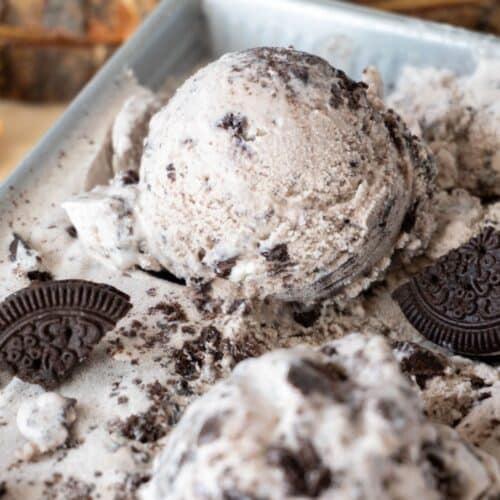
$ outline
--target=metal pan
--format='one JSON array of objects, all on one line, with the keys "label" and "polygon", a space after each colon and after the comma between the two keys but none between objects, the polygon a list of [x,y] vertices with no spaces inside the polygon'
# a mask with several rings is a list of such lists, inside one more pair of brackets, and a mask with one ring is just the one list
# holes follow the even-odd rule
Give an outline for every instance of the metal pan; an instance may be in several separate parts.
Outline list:
[{"label": "metal pan", "polygon": [[442,25],[384,13],[329,0],[165,0],[150,16],[138,31],[114,56],[84,89],[58,121],[17,167],[0,187],[0,208],[5,209],[9,199],[9,188],[23,189],[29,177],[46,178],[49,170],[56,167],[59,155],[70,149],[75,138],[85,136],[91,145],[103,139],[108,124],[124,96],[117,90],[125,68],[131,69],[140,83],[154,89],[160,87],[167,77],[176,77],[187,72],[203,59],[217,56],[225,52],[253,46],[272,45],[289,45],[321,55],[357,78],[364,67],[372,63],[379,68],[389,88],[404,64],[445,67],[460,73],[471,72],[479,56],[500,58],[500,39]]}]

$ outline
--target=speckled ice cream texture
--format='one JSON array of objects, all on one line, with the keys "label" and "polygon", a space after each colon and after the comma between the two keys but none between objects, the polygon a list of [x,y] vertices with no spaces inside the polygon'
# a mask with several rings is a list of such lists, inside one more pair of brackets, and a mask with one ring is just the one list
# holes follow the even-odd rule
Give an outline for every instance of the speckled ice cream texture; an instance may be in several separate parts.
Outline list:
[{"label": "speckled ice cream texture", "polygon": [[112,168],[115,173],[129,170],[138,171],[143,151],[144,140],[148,132],[149,124],[151,117],[162,107],[162,100],[157,95],[147,88],[140,87],[134,94],[127,99],[115,119],[111,129],[112,159]]},{"label": "speckled ice cream texture", "polygon": [[432,190],[433,164],[424,147],[410,135],[396,114],[373,106],[367,96],[364,84],[355,82],[320,58],[289,49],[260,48],[226,55],[198,72],[181,87],[170,101],[151,121],[141,166],[139,213],[146,231],[150,252],[174,274],[197,282],[222,277],[236,284],[246,296],[271,297],[307,302],[348,289],[353,296],[376,278],[387,265],[394,249],[405,247],[412,255],[425,247],[433,225],[426,215]]},{"label": "speckled ice cream texture", "polygon": [[[23,498],[51,498],[62,500],[92,496],[104,498],[134,498],[136,490],[150,475],[152,458],[161,452],[162,436],[168,435],[189,402],[208,390],[218,380],[228,376],[233,365],[250,356],[257,356],[274,349],[305,343],[314,346],[356,330],[425,345],[426,349],[445,360],[444,367],[417,369],[401,358],[401,363],[431,420],[454,426],[464,440],[490,453],[500,460],[499,421],[500,396],[497,367],[457,357],[423,341],[422,336],[406,321],[391,297],[391,291],[410,275],[476,234],[488,223],[500,229],[500,204],[481,200],[465,190],[454,188],[436,193],[429,216],[436,220],[437,228],[423,257],[405,262],[395,256],[384,281],[373,283],[366,292],[345,303],[326,301],[319,307],[304,311],[294,305],[275,302],[268,304],[236,300],[226,293],[222,302],[216,288],[231,284],[228,280],[216,280],[210,289],[193,290],[141,273],[120,273],[103,266],[87,253],[85,231],[76,238],[65,230],[70,223],[58,205],[71,196],[99,183],[93,175],[86,179],[86,168],[103,142],[121,106],[138,88],[134,86],[103,97],[90,111],[92,120],[84,116],[73,134],[78,138],[65,145],[64,152],[55,151],[50,163],[42,163],[9,193],[1,209],[0,269],[5,277],[0,283],[1,298],[29,284],[26,274],[39,259],[21,259],[23,266],[6,258],[13,231],[17,231],[42,260],[44,268],[58,278],[83,278],[112,284],[130,294],[134,308],[128,317],[97,346],[90,360],[79,368],[58,390],[63,397],[78,399],[78,420],[72,425],[70,442],[35,461],[18,461],[15,453],[24,441],[16,425],[17,410],[24,402],[36,399],[42,392],[41,388],[24,383],[0,370],[0,440],[3,452],[0,457],[0,484],[6,482],[8,500]],[[135,192],[138,185],[125,185],[117,179],[108,192],[100,187],[102,198],[112,197],[123,188]],[[374,103],[381,95],[368,89],[370,98]],[[136,226],[118,220],[118,228]],[[110,174],[107,168],[100,182],[106,182]],[[111,211],[102,220],[112,220]]]},{"label": "speckled ice cream texture", "polygon": [[77,417],[75,409],[76,400],[63,397],[53,392],[46,392],[35,398],[25,400],[18,410],[16,421],[19,432],[29,441],[18,454],[24,459],[29,459],[39,453],[45,453],[56,449],[65,444],[69,437],[70,426],[74,423]]},{"label": "speckled ice cream texture", "polygon": [[468,445],[451,429],[430,423],[424,418],[419,399],[402,373],[386,341],[381,338],[353,334],[327,344],[319,351],[304,347],[278,351],[240,363],[227,380],[218,384],[190,407],[168,439],[156,462],[152,480],[141,497],[145,500],[204,498],[211,499],[234,498],[282,499],[291,498],[351,499],[357,498],[384,499],[409,498],[441,499],[448,498],[463,499],[492,498],[500,493],[500,468],[494,459]]},{"label": "speckled ice cream texture", "polygon": [[477,69],[470,75],[458,76],[446,69],[406,67],[400,76],[394,92],[388,99],[388,104],[394,107],[403,117],[414,133],[422,137],[428,143],[435,154],[439,169],[438,181],[445,188],[456,186],[463,187],[475,194],[488,197],[500,195],[500,60],[484,59],[478,61]]}]

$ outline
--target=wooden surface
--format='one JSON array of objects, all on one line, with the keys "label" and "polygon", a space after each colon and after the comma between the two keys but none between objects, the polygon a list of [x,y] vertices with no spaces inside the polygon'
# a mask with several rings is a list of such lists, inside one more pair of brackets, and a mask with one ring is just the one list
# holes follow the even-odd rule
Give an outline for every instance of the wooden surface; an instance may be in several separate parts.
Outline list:
[{"label": "wooden surface", "polygon": [[496,34],[500,35],[500,0],[350,0],[355,3],[402,14],[430,20],[452,24],[474,30]]},{"label": "wooden surface", "polygon": [[13,101],[0,100],[0,178],[3,178],[25,155],[63,111],[66,106],[62,104],[42,104],[38,105],[22,103]]}]

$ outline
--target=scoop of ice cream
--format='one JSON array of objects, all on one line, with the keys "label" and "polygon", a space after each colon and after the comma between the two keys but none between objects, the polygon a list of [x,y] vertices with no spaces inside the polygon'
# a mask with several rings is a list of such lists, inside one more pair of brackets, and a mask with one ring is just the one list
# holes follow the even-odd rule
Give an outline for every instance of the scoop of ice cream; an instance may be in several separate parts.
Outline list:
[{"label": "scoop of ice cream", "polygon": [[112,161],[112,166],[115,173],[129,170],[138,171],[143,150],[143,144],[148,132],[149,123],[152,116],[160,109],[163,102],[158,96],[145,87],[139,87],[135,94],[129,97],[124,104],[114,121],[111,131],[111,140],[113,152]]},{"label": "scoop of ice cream", "polygon": [[405,68],[393,94],[387,100],[406,120],[413,132],[421,136],[428,142],[436,157],[438,166],[438,181],[443,188],[462,187],[480,196],[500,195],[500,62],[492,60],[481,60],[476,70],[472,75],[458,76],[449,71],[432,68]]},{"label": "scoop of ice cream", "polygon": [[151,482],[143,493],[143,498],[148,500],[192,498],[359,498],[382,499],[395,498],[456,499],[491,498],[500,491],[500,471],[494,459],[468,445],[451,429],[428,422],[424,416],[417,396],[400,370],[386,342],[380,337],[370,337],[354,334],[328,344],[319,351],[303,347],[277,351],[240,363],[228,380],[218,384],[189,408],[166,442],[166,446],[157,459]]},{"label": "scoop of ice cream", "polygon": [[62,446],[67,440],[69,436],[69,428],[76,419],[76,413],[75,408],[76,400],[63,397],[56,393],[49,392],[42,394],[36,398],[26,400],[20,407],[17,414],[17,426],[22,435],[30,441],[23,450],[24,458],[29,458],[37,453],[44,453]]},{"label": "scoop of ice cream", "polygon": [[149,122],[154,113],[159,110],[164,102],[162,98],[155,94],[147,88],[137,85],[134,80],[132,93],[125,101],[112,122],[103,141],[99,146],[88,168],[85,184],[85,190],[89,191],[98,186],[108,184],[114,175],[126,172],[138,172],[145,139],[149,128]]},{"label": "scoop of ice cream", "polygon": [[290,49],[260,48],[226,55],[198,72],[183,85],[165,107],[153,117],[141,164],[140,215],[144,222],[151,251],[164,267],[186,279],[207,281],[217,277],[226,278],[239,285],[246,295],[307,302],[344,290],[354,295],[376,278],[387,265],[394,248],[406,247],[410,253],[417,253],[427,242],[432,226],[426,216],[433,175],[433,163],[417,139],[411,136],[395,113],[374,107],[367,97],[365,84],[355,82],[320,58]]}]

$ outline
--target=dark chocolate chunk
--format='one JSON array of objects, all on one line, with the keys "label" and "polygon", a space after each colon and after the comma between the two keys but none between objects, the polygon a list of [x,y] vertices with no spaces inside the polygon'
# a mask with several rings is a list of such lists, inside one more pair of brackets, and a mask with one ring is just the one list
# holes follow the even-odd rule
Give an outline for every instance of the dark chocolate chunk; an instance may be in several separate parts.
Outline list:
[{"label": "dark chocolate chunk", "polygon": [[0,305],[0,364],[16,376],[28,382],[39,384],[48,389],[53,388],[66,379],[74,367],[88,358],[93,348],[102,338],[132,307],[127,295],[110,286],[79,280],[62,280],[36,283],[9,296]]},{"label": "dark chocolate chunk", "polygon": [[150,409],[140,414],[135,414],[131,415],[121,424],[120,431],[123,436],[131,440],[137,441],[141,443],[151,443],[155,442],[166,435],[167,430],[158,424],[156,412]]},{"label": "dark chocolate chunk", "polygon": [[321,306],[322,305],[318,304],[313,307],[306,310],[299,308],[293,312],[293,318],[297,323],[306,328],[312,327],[321,316]]},{"label": "dark chocolate chunk", "polygon": [[44,271],[35,270],[33,271],[29,271],[27,274],[28,279],[32,281],[41,281],[39,282],[48,281],[52,281],[53,277],[51,273]]},{"label": "dark chocolate chunk", "polygon": [[480,377],[475,375],[471,375],[469,380],[471,385],[473,389],[481,389],[487,386],[491,385],[492,384],[487,384],[485,380],[484,379]]},{"label": "dark chocolate chunk", "polygon": [[293,364],[290,368],[287,377],[287,381],[306,396],[313,393],[317,393],[343,401],[346,399],[348,391],[346,385],[347,378],[342,368],[334,363],[321,364],[305,359],[298,363]]},{"label": "dark chocolate chunk", "polygon": [[268,262],[269,261],[274,262],[274,261],[281,262],[285,262],[289,260],[288,248],[286,244],[282,243],[277,245],[269,250],[262,252],[262,254]]},{"label": "dark chocolate chunk", "polygon": [[433,342],[453,351],[468,355],[489,356],[500,353],[500,232],[488,226],[482,233],[465,244],[442,257],[395,291],[392,296],[398,303],[407,319],[420,333]]},{"label": "dark chocolate chunk", "polygon": [[450,469],[448,464],[442,459],[442,448],[435,443],[425,443],[422,450],[425,459],[429,469],[429,471],[435,486],[441,494],[444,499],[457,499],[462,497],[465,485],[464,486],[462,478]]},{"label": "dark chocolate chunk", "polygon": [[236,113],[229,112],[217,123],[217,127],[221,128],[225,130],[230,130],[235,138],[241,141],[245,140],[244,136],[246,131],[248,127],[248,123],[247,118],[240,114]]},{"label": "dark chocolate chunk", "polygon": [[123,173],[122,177],[122,181],[124,185],[128,185],[137,184],[139,181],[139,173],[134,170],[128,170]]},{"label": "dark chocolate chunk", "polygon": [[427,380],[436,376],[444,374],[447,364],[445,359],[429,350],[422,347],[417,344],[409,342],[396,342],[392,345],[394,349],[406,354],[400,362],[400,366],[403,372],[412,377],[414,377],[415,381],[420,388],[424,390]]},{"label": "dark chocolate chunk", "polygon": [[398,151],[401,155],[404,151],[405,141],[404,143],[403,137],[400,126],[400,119],[398,115],[394,111],[389,109],[384,117],[384,123],[389,134],[391,140]]},{"label": "dark chocolate chunk", "polygon": [[184,342],[181,349],[174,350],[172,356],[175,362],[175,369],[178,374],[188,380],[194,380],[199,377],[207,354],[211,354],[215,360],[220,360],[222,353],[220,349],[220,333],[213,327],[207,327],[202,330],[200,335],[197,339]]},{"label": "dark chocolate chunk", "polygon": [[295,496],[305,496],[309,498],[317,498],[325,490],[329,488],[332,483],[332,476],[330,470],[324,466],[314,447],[311,443],[304,443],[301,449],[296,452],[287,448],[280,446],[271,447],[267,452],[266,457],[269,465],[281,468],[288,484],[288,494]]},{"label": "dark chocolate chunk", "polygon": [[163,269],[159,271],[148,270],[138,266],[137,268],[142,271],[156,278],[176,284],[182,286],[186,286],[186,280],[182,278],[176,276],[166,269]]},{"label": "dark chocolate chunk", "polygon": [[0,482],[0,498],[7,494],[7,490],[6,483],[4,482]]},{"label": "dark chocolate chunk", "polygon": [[302,81],[302,83],[306,85],[308,83],[309,79],[309,72],[306,66],[295,66],[297,67],[292,67],[291,70],[292,74],[297,78]]},{"label": "dark chocolate chunk", "polygon": [[76,228],[72,225],[69,225],[71,226],[66,227],[66,231],[69,236],[76,239],[78,237],[78,233]]},{"label": "dark chocolate chunk", "polygon": [[174,182],[176,179],[176,173],[175,168],[173,163],[169,163],[166,168],[167,172],[167,176],[170,181]]},{"label": "dark chocolate chunk", "polygon": [[237,261],[237,257],[233,257],[219,262],[216,265],[215,269],[215,273],[218,277],[225,278],[229,277],[233,268]]},{"label": "dark chocolate chunk", "polygon": [[410,233],[413,229],[416,223],[417,219],[417,211],[419,203],[416,200],[410,207],[407,211],[403,220],[402,225],[402,230],[407,233]]}]

